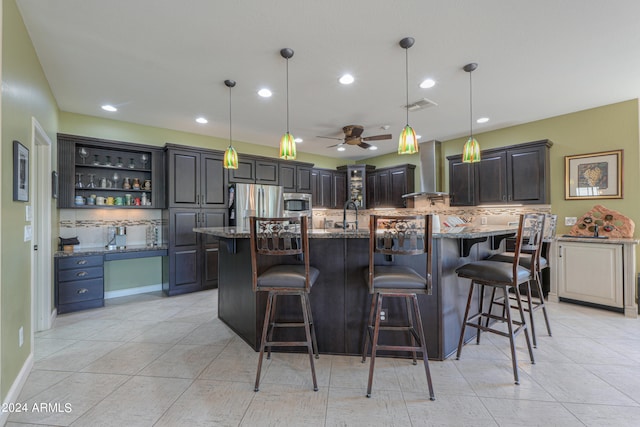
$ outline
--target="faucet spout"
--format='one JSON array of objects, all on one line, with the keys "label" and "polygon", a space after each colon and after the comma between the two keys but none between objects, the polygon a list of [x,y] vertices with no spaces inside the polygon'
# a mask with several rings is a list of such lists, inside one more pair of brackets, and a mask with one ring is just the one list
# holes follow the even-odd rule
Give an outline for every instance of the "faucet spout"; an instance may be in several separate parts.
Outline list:
[{"label": "faucet spout", "polygon": [[358,227],[358,207],[356,203],[352,200],[347,200],[344,205],[343,210],[343,229],[347,229],[346,213],[348,208],[352,205],[355,210],[355,214],[356,216],[355,223],[355,228],[357,231]]}]

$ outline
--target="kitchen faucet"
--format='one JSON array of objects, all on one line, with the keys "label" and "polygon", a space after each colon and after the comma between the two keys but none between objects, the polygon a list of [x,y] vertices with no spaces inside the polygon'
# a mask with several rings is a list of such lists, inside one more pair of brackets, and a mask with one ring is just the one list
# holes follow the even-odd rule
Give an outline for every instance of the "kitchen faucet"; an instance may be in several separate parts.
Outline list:
[{"label": "kitchen faucet", "polygon": [[355,228],[357,231],[358,227],[358,208],[356,204],[353,200],[347,200],[344,205],[343,210],[343,229],[345,230],[348,228],[346,220],[346,213],[349,206],[351,205],[354,207],[356,216],[355,224]]}]

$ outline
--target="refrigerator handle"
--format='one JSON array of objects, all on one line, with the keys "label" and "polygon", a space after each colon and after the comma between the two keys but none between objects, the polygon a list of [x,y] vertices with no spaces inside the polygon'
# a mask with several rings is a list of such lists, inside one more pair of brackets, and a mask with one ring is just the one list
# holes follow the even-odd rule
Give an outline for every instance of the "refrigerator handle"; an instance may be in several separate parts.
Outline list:
[{"label": "refrigerator handle", "polygon": [[264,189],[260,188],[258,190],[258,201],[257,208],[258,216],[264,217]]}]

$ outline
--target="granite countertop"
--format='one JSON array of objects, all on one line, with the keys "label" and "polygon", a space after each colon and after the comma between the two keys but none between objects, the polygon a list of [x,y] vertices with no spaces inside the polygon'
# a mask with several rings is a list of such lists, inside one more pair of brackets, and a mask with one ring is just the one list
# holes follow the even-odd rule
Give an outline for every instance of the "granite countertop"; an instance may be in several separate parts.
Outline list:
[{"label": "granite countertop", "polygon": [[166,245],[153,246],[139,245],[128,245],[124,248],[116,249],[108,249],[104,246],[92,247],[82,247],[74,248],[74,252],[60,251],[56,251],[53,257],[87,256],[92,255],[100,255],[116,253],[126,253],[150,251],[166,251],[169,247]]},{"label": "granite countertop", "polygon": [[[506,234],[517,233],[517,227],[512,226],[484,225],[478,226],[472,225],[468,225],[463,227],[442,228],[440,233],[433,233],[433,238],[441,238],[464,239],[485,237]],[[361,228],[356,230],[345,230],[337,228],[335,229],[311,229],[308,234],[310,238],[369,238],[369,230]],[[202,233],[224,238],[250,238],[249,229],[238,227],[205,227],[203,228],[193,228],[194,232]]]},{"label": "granite countertop", "polygon": [[632,244],[636,245],[640,242],[638,239],[630,238],[611,238],[607,237],[603,238],[584,237],[576,236],[562,235],[564,236],[557,236],[555,240],[566,242],[594,243],[609,244]]}]

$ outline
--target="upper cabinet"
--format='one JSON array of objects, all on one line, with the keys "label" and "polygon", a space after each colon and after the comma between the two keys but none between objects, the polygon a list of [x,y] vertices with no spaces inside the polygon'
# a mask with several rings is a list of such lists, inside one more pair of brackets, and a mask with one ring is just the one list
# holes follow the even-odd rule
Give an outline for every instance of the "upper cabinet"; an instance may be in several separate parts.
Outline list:
[{"label": "upper cabinet", "polygon": [[312,208],[322,208],[335,209],[342,208],[346,200],[346,176],[345,172],[335,170],[314,168],[311,172]]},{"label": "upper cabinet", "polygon": [[354,202],[358,208],[365,208],[368,204],[367,197],[369,193],[367,191],[367,176],[375,170],[375,166],[367,165],[345,165],[337,168],[337,170],[345,173],[346,181],[346,197],[343,202],[349,200]]},{"label": "upper cabinet", "polygon": [[459,206],[485,204],[550,204],[549,153],[552,142],[548,140],[541,140],[528,143],[482,151],[480,162],[469,164],[462,163],[460,155],[446,157],[449,161],[449,183],[452,206]]},{"label": "upper cabinet", "polygon": [[63,134],[58,134],[59,208],[127,208],[131,209],[164,208],[164,158],[162,148],[144,145]]},{"label": "upper cabinet", "polygon": [[239,155],[238,165],[238,169],[228,169],[228,179],[230,183],[251,183],[264,184],[279,185],[279,172],[278,161],[271,159],[265,159],[244,155]]},{"label": "upper cabinet", "polygon": [[302,193],[312,193],[311,173],[312,169],[312,164],[298,164],[290,162],[280,162],[279,167],[279,171],[280,185],[282,185],[285,192]]},{"label": "upper cabinet", "polygon": [[415,165],[411,164],[406,164],[397,166],[377,169],[371,172],[367,176],[367,208],[401,208],[406,207],[406,199],[401,197],[405,194],[415,192]]}]

